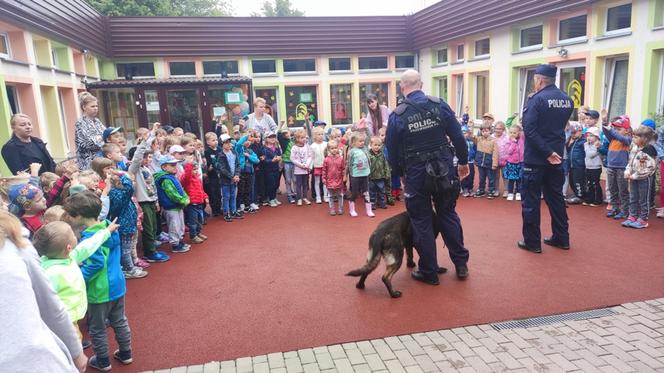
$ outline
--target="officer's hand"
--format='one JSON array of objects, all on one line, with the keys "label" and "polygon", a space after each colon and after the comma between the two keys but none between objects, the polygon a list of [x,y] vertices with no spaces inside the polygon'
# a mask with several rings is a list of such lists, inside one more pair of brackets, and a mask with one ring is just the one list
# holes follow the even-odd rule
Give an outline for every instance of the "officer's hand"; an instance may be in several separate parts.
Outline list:
[{"label": "officer's hand", "polygon": [[458,165],[458,171],[459,179],[462,180],[469,176],[470,170],[468,164],[464,165]]},{"label": "officer's hand", "polygon": [[560,156],[555,152],[553,152],[547,159],[548,162],[553,165],[557,165],[562,163],[562,160]]}]

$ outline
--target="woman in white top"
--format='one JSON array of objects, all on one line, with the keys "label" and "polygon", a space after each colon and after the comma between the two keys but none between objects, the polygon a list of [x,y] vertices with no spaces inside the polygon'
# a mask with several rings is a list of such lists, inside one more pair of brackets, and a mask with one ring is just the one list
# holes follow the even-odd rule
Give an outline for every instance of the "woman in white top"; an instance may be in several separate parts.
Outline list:
[{"label": "woman in white top", "polygon": [[369,94],[366,101],[368,108],[368,112],[366,118],[366,122],[369,136],[377,136],[380,128],[387,126],[389,117],[391,110],[387,106],[379,104],[377,96],[373,94]]},{"label": "woman in white top", "polygon": [[277,133],[278,126],[273,119],[269,114],[265,113],[266,101],[262,98],[255,98],[254,105],[254,112],[249,115],[245,123],[246,130],[256,130],[261,136],[261,138],[264,138],[266,133]]}]

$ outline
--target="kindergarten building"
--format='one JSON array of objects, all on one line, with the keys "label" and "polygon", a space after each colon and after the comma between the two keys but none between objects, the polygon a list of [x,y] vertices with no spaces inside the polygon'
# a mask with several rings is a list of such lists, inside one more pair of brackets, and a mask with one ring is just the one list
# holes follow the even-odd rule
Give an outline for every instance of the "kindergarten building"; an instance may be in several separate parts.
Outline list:
[{"label": "kindergarten building", "polygon": [[395,108],[399,95],[398,79],[403,70],[414,67],[422,73],[425,92],[443,97],[458,114],[468,105],[471,117],[479,119],[484,112],[492,112],[499,120],[521,110],[532,88],[535,65],[549,62],[559,66],[558,86],[572,97],[576,107],[608,108],[611,116],[626,113],[636,122],[664,111],[664,0],[552,0],[546,1],[444,0],[409,16],[255,18],[251,17],[104,17],[81,0],[7,0],[0,2],[0,141],[3,145],[11,134],[9,117],[19,111],[32,117],[35,135],[45,140],[53,157],[63,159],[74,152],[73,126],[80,114],[76,94],[87,89],[100,99],[100,118],[105,125],[123,127],[130,142],[137,128],[159,121],[199,133],[210,130],[215,117],[225,112],[248,113],[256,96],[265,98],[276,121],[297,127],[308,117],[343,126],[359,120],[366,111],[366,94],[373,93],[386,105]]}]

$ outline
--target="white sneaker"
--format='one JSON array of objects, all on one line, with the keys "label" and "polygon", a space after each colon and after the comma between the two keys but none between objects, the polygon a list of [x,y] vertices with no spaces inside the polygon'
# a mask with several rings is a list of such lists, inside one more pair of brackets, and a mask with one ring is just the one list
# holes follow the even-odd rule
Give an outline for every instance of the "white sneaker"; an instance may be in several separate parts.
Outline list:
[{"label": "white sneaker", "polygon": [[256,210],[259,210],[260,208],[257,204],[253,203],[249,205],[251,206],[250,207]]},{"label": "white sneaker", "polygon": [[244,204],[240,204],[239,209],[239,210],[243,211],[245,210],[245,206]]},{"label": "white sneaker", "polygon": [[510,193],[508,193],[506,197],[508,201],[513,201],[514,199],[514,194]]},{"label": "white sneaker", "polygon": [[522,198],[520,193],[516,193],[516,199],[517,201],[521,201],[522,199]]},{"label": "white sneaker", "polygon": [[275,199],[273,200],[278,204],[276,205],[280,205],[283,203],[279,201],[280,200]]},{"label": "white sneaker", "polygon": [[664,208],[659,208],[656,216],[658,218],[664,218]]},{"label": "white sneaker", "polygon": [[277,207],[278,205],[275,200],[271,200],[270,202],[269,200],[269,206],[272,207]]},{"label": "white sneaker", "polygon": [[502,197],[505,198],[509,198],[510,193],[507,192],[509,191],[504,191]]},{"label": "white sneaker", "polygon": [[319,196],[318,198],[317,196],[316,201],[317,204],[321,204],[322,202],[321,198]]},{"label": "white sneaker", "polygon": [[147,276],[148,272],[137,266],[134,266],[132,270],[130,271],[124,272],[125,279],[134,279],[143,278]]},{"label": "white sneaker", "polygon": [[304,198],[303,201],[306,205],[311,205],[311,202],[306,198]]},{"label": "white sneaker", "polygon": [[324,197],[324,202],[327,203],[329,202],[329,197],[327,196]]}]

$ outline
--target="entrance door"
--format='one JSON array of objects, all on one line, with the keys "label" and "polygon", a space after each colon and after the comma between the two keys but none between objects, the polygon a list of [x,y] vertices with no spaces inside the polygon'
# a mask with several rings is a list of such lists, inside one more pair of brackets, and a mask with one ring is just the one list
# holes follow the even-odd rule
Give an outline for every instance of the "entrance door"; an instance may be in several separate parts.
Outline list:
[{"label": "entrance door", "polygon": [[258,98],[258,97],[263,98],[266,102],[266,112],[271,115],[275,122],[279,123],[278,115],[277,88],[255,88],[255,97]]},{"label": "entrance door", "polygon": [[[174,127],[180,127],[186,132],[191,132],[202,138],[203,132],[202,119],[200,105],[200,94],[199,89],[194,89],[189,88],[185,89],[166,89],[166,97],[169,119],[168,124]],[[153,114],[156,111],[152,110]],[[155,109],[156,107],[151,108]]]},{"label": "entrance door", "polygon": [[559,66],[558,83],[558,87],[563,91],[567,93],[574,103],[574,109],[571,120],[578,120],[578,109],[584,105],[585,87],[585,64],[577,64],[575,65],[563,65]]}]

